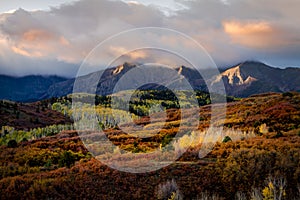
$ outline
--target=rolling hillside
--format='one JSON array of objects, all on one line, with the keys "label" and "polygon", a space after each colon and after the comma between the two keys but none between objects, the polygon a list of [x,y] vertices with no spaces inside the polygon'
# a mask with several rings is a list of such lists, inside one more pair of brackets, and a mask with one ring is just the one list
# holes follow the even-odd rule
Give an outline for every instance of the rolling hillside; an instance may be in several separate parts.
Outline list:
[{"label": "rolling hillside", "polygon": [[[202,139],[193,141],[193,146],[176,161],[169,166],[156,171],[141,174],[127,173],[110,168],[93,157],[87,150],[79,136],[81,132],[71,131],[63,131],[55,135],[28,141],[23,141],[14,145],[0,145],[0,199],[15,199],[19,198],[42,199],[52,198],[57,199],[86,198],[91,199],[97,198],[114,199],[159,199],[161,193],[169,197],[174,191],[186,199],[194,199],[204,195],[211,199],[213,195],[221,199],[233,199],[238,195],[244,195],[249,199],[254,191],[259,194],[267,190],[270,184],[267,180],[284,180],[285,184],[283,189],[287,199],[299,199],[297,190],[300,176],[299,170],[300,128],[300,97],[299,93],[292,93],[276,94],[272,93],[254,96],[227,104],[227,115],[225,123],[224,139],[217,142],[213,149],[206,157],[199,159],[198,154]],[[110,158],[111,156],[121,162],[120,149],[126,149],[128,154],[134,153],[139,156],[152,149],[160,148],[160,144],[169,143],[173,136],[178,130],[180,113],[175,109],[169,109],[168,114],[168,120],[162,130],[152,138],[138,139],[127,134],[115,127],[106,129],[105,134],[118,148],[111,150],[96,143],[94,147],[99,151],[105,152],[105,158]],[[199,122],[199,132],[207,127],[210,117],[210,105],[201,107]],[[186,139],[196,139],[197,134],[189,134],[176,142],[173,147],[176,152],[185,144]],[[147,127],[148,121],[146,116],[134,122]],[[27,110],[36,113],[36,107],[28,105]],[[86,136],[92,138],[98,134],[93,132],[88,132]],[[165,189],[168,182],[172,182],[172,187],[170,191]],[[18,109],[24,109],[21,105]]]}]

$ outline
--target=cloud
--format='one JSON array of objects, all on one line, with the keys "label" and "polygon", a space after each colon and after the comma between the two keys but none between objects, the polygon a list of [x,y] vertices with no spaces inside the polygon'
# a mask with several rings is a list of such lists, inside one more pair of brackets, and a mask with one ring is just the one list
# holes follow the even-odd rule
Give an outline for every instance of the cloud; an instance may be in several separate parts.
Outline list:
[{"label": "cloud", "polygon": [[228,0],[225,4],[221,1],[217,0],[205,1],[189,1],[179,0],[183,3],[190,9],[179,11],[176,17],[170,20],[172,27],[178,28],[194,38],[207,49],[219,66],[230,65],[249,59],[260,60],[276,66],[284,66],[295,65],[297,59],[300,66],[300,58],[295,53],[300,50],[300,27],[297,25],[300,24],[300,15],[296,8],[299,8],[300,2],[296,0],[289,0],[285,1],[277,0],[267,0],[263,1],[255,0]]},{"label": "cloud", "polygon": [[[70,4],[65,4],[46,11],[28,11],[19,9],[12,13],[5,13],[0,15],[0,73],[13,74],[17,71],[27,74],[34,72],[46,73],[75,74],[70,69],[75,70],[94,47],[109,37],[129,29],[149,26],[171,28],[184,33],[191,37],[204,47],[219,66],[229,65],[249,59],[261,60],[274,65],[300,65],[300,58],[298,54],[300,50],[300,15],[298,11],[300,2],[296,0],[266,0],[262,2],[258,0],[205,0],[201,1],[185,0],[169,0],[161,4],[157,1],[150,1],[138,0],[125,2],[116,0],[80,0]],[[198,58],[198,52],[188,48],[189,44],[183,44],[176,38],[160,34],[153,36],[133,36],[130,40],[117,44],[106,46],[107,52],[100,58],[103,60],[95,60],[99,67],[110,61],[111,56],[120,56],[133,46],[144,45],[149,46],[159,44],[164,48],[170,48],[187,51],[189,55]],[[135,51],[122,57],[122,59],[135,60],[142,62],[153,61],[174,64],[171,59],[180,63],[180,59],[157,52],[152,54],[147,51]],[[46,70],[47,63],[58,63],[61,69],[54,67]],[[25,67],[23,63],[40,68],[36,70],[29,66]],[[151,38],[151,42],[147,43],[147,37]],[[66,65],[65,70],[62,63]],[[133,40],[135,44],[131,44]]]},{"label": "cloud", "polygon": [[297,40],[295,36],[293,36],[294,32],[288,32],[292,30],[286,31],[282,28],[265,21],[252,22],[230,21],[224,21],[223,24],[224,30],[231,38],[232,42],[252,48],[257,48],[272,51],[277,48],[282,49],[283,46],[299,45],[299,40]]},{"label": "cloud", "polygon": [[125,56],[129,59],[131,60],[144,59],[148,57],[147,53],[144,51],[129,51],[125,48],[123,47],[119,47],[113,46],[109,48],[109,49],[111,53],[112,54],[116,57],[121,56],[119,55],[123,55]]},{"label": "cloud", "polygon": [[[163,18],[163,13],[159,10],[153,7],[140,4],[125,3],[120,1],[94,0],[77,1],[76,3],[63,5],[57,8],[53,8],[49,11],[39,11],[31,12],[21,9],[19,9],[13,13],[9,14],[2,14],[0,17],[0,28],[1,48],[5,45],[9,54],[14,57],[18,57],[18,59],[24,59],[55,60],[76,65],[81,62],[85,57],[96,45],[110,36],[131,28],[143,26],[157,26]],[[12,73],[12,70],[6,69],[0,67],[0,73]],[[8,59],[2,56],[1,61],[8,63]]]},{"label": "cloud", "polygon": [[250,35],[265,34],[269,34],[273,31],[271,26],[266,22],[258,22],[242,23],[234,21],[228,21],[230,22],[225,22],[223,23],[224,27],[226,33],[228,33],[232,35]]},{"label": "cloud", "polygon": [[244,23],[236,21],[226,21],[224,22],[223,23],[224,31],[230,36],[232,41],[235,43],[255,48],[262,48],[270,46],[275,46],[279,43],[275,41],[273,37],[274,37],[274,32],[276,35],[276,32],[271,26],[268,22],[246,22]]}]

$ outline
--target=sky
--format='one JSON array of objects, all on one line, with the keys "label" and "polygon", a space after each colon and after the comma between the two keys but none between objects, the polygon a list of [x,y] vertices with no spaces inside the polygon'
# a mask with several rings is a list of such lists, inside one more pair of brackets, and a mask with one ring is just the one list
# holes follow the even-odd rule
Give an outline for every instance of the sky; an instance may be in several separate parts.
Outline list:
[{"label": "sky", "polygon": [[[70,77],[75,76],[80,65],[95,47],[110,37],[135,28],[156,27],[171,29],[183,33],[201,45],[219,68],[228,67],[247,60],[253,60],[260,61],[275,67],[300,67],[300,15],[298,11],[300,4],[300,0],[163,0],[137,0],[133,1],[127,0],[54,0],[50,1],[38,0],[2,0],[0,4],[0,74],[19,76],[31,74],[43,74],[48,75],[53,74]],[[125,38],[119,43],[115,42],[102,47],[105,51],[97,60],[93,60],[93,64],[97,65],[97,70],[105,67],[111,58],[117,58],[126,54],[125,58],[130,61],[145,62],[154,61],[149,58],[158,55],[154,62],[164,62],[168,57],[146,51],[140,50],[129,53],[136,46],[146,47],[151,46],[153,42],[161,45],[163,49],[183,50],[196,59],[200,53],[189,48],[189,44],[182,42],[175,37],[169,37],[160,32],[156,34],[132,34],[129,38]],[[173,65],[181,65],[177,60]]]},{"label": "sky", "polygon": [[0,1],[0,13],[11,13],[20,8],[22,8],[28,11],[45,10],[50,10],[51,7],[57,7],[61,5],[62,4],[71,3],[69,2],[74,2],[74,0],[50,0],[52,1],[38,0],[4,0]]}]

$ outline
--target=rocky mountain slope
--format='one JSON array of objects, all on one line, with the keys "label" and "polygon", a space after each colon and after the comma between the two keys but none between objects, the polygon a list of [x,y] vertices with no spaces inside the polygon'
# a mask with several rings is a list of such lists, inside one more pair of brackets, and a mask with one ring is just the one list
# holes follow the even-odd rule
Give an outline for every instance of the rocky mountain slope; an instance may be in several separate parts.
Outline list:
[{"label": "rocky mountain slope", "polygon": [[[221,70],[221,74],[217,75],[210,73],[211,78],[207,83],[213,85],[223,81],[227,94],[232,96],[245,97],[260,93],[275,92],[300,91],[300,68],[289,68],[283,69],[271,67],[265,64],[258,62],[249,61],[241,63],[226,70]],[[45,76],[30,76],[19,78],[4,76],[0,76],[0,99],[7,99],[17,101],[32,101],[56,97],[65,96],[73,92],[73,86],[76,78],[68,79],[55,76],[43,77]],[[123,65],[96,72],[83,76],[77,78],[79,87],[77,92],[83,91],[91,93],[95,93],[99,95],[103,95],[112,94],[116,84],[124,74],[137,66],[129,63],[124,63]],[[196,70],[182,66],[175,69],[177,72],[173,78],[180,81],[184,76],[195,90],[207,91],[207,87],[201,75]],[[158,85],[149,84],[144,86],[144,88],[160,89]],[[167,73],[167,70],[158,69],[163,73]],[[142,74],[145,76],[152,75],[150,74]],[[132,89],[128,85],[126,89]]]},{"label": "rocky mountain slope", "polygon": [[228,95],[236,96],[245,97],[255,94],[270,92],[279,92],[296,91],[300,91],[300,68],[285,68],[287,69],[274,68],[262,63],[256,62],[245,62],[233,67],[226,70],[219,75],[213,78],[211,84],[214,84],[223,80],[226,91]]}]

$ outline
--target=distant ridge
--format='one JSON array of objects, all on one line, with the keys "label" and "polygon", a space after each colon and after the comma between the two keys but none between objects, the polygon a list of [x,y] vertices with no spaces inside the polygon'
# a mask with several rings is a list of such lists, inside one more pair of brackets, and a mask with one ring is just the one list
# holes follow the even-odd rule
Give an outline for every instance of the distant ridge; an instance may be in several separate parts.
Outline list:
[{"label": "distant ridge", "polygon": [[32,75],[21,77],[15,77],[3,75],[0,75],[0,99],[4,99],[23,102],[28,102],[38,100],[46,93],[50,86],[57,83],[62,82],[67,80],[67,78],[56,76],[50,76]]},{"label": "distant ridge", "polygon": [[255,94],[270,92],[279,92],[296,91],[300,91],[300,68],[288,68],[284,69],[271,67],[263,63],[258,62],[254,61],[246,61],[248,62],[241,63],[226,70],[217,76],[212,79],[212,84],[223,81],[227,94],[233,96],[246,97]]},{"label": "distant ridge", "polygon": [[[283,69],[271,67],[263,63],[254,61],[248,61],[238,64],[225,70],[220,75],[211,74],[208,83],[209,84],[213,85],[223,81],[227,94],[232,96],[241,97],[247,97],[256,94],[271,92],[275,92],[300,91],[300,68],[289,68]],[[0,99],[5,99],[24,102],[35,101],[55,97],[65,96],[73,92],[73,86],[75,79],[69,79],[57,76],[28,76],[19,78],[2,75],[0,75]],[[96,94],[101,95],[105,95],[112,94],[116,84],[121,77],[130,70],[136,67],[136,64],[124,63],[122,65],[96,72],[83,76],[77,78],[81,83],[82,90],[87,92],[94,93],[94,91],[89,91],[88,88],[97,88]],[[198,90],[207,91],[207,87],[201,75],[196,70],[182,66],[175,69],[178,73],[178,75],[186,78],[190,83],[194,89]],[[144,87],[146,89],[159,89],[159,87],[150,84]],[[87,85],[85,80],[89,80]],[[98,76],[102,74],[101,78]]]}]

